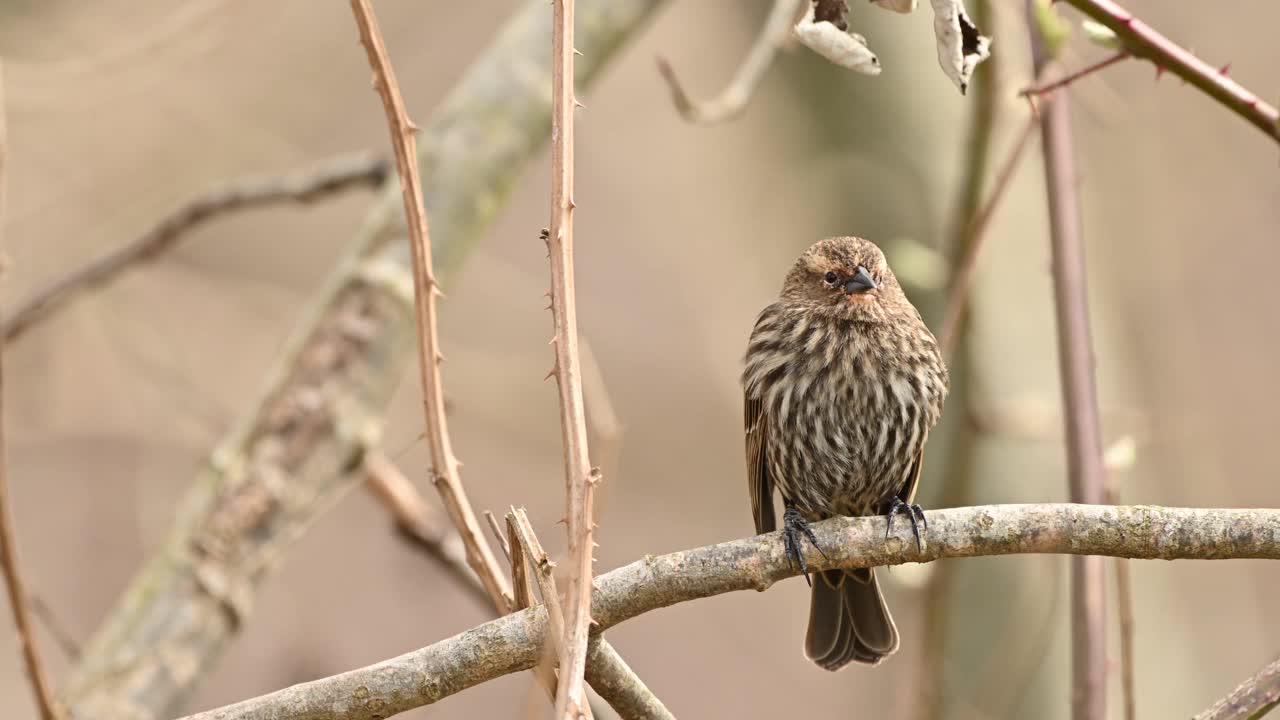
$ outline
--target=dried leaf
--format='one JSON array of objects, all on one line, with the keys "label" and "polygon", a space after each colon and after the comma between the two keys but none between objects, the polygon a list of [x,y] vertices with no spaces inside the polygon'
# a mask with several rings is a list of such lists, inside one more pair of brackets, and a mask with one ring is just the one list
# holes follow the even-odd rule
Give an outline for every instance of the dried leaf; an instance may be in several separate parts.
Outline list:
[{"label": "dried leaf", "polygon": [[814,6],[810,2],[808,9],[803,19],[795,26],[794,31],[800,42],[837,65],[868,75],[878,75],[881,71],[879,60],[870,50],[864,37],[856,33],[840,29],[827,20],[814,22]]},{"label": "dried leaf", "polygon": [[873,4],[885,9],[905,14],[914,11],[917,5],[917,0],[871,0]]},{"label": "dried leaf", "polygon": [[945,74],[955,83],[962,93],[966,91],[971,75],[978,64],[989,57],[991,39],[982,34],[969,18],[961,0],[931,0],[935,15],[934,26],[937,42],[938,61]]}]

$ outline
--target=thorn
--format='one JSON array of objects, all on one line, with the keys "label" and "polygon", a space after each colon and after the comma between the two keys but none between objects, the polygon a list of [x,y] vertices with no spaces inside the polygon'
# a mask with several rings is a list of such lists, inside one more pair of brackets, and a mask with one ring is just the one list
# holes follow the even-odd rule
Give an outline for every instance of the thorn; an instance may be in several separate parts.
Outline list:
[{"label": "thorn", "polygon": [[576,209],[576,203],[572,197],[567,199],[567,205],[568,209],[572,210]]},{"label": "thorn", "polygon": [[1218,69],[1218,73],[1223,76],[1228,76],[1231,66],[1231,62],[1228,62]]},{"label": "thorn", "polygon": [[421,128],[414,123],[411,119],[406,118],[406,129],[410,132],[416,134],[421,132]]},{"label": "thorn", "polygon": [[586,106],[583,104],[575,97],[573,101],[575,107],[581,109],[586,109]]},{"label": "thorn", "polygon": [[553,366],[546,374],[543,379],[543,382],[553,377],[556,373],[556,368]]},{"label": "thorn", "polygon": [[573,50],[574,55],[581,57],[583,56],[583,53],[575,47]]},{"label": "thorn", "polygon": [[1164,67],[1158,64],[1155,64],[1155,79],[1156,81],[1160,80],[1165,71],[1166,71]]},{"label": "thorn", "polygon": [[563,517],[558,520],[556,524],[562,524],[567,525],[567,518]]},{"label": "thorn", "polygon": [[1029,94],[1025,96],[1027,101],[1031,115],[1036,118],[1039,118],[1039,109],[1033,95]]}]

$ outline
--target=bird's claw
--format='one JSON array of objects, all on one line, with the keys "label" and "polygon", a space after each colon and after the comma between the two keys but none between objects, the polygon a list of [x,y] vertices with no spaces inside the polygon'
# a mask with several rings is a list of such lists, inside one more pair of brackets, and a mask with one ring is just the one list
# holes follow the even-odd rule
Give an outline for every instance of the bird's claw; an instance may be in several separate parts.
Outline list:
[{"label": "bird's claw", "polygon": [[808,585],[812,585],[807,564],[800,547],[802,537],[807,538],[816,550],[826,559],[826,555],[818,543],[815,535],[808,523],[794,506],[788,505],[784,512],[783,534],[786,554],[793,567],[799,567]]},{"label": "bird's claw", "polygon": [[906,514],[910,521],[913,534],[919,551],[923,553],[925,546],[920,529],[928,530],[928,524],[921,506],[917,504],[909,504],[904,502],[896,496],[890,501],[887,514],[886,540],[892,532],[894,516],[899,513]]}]

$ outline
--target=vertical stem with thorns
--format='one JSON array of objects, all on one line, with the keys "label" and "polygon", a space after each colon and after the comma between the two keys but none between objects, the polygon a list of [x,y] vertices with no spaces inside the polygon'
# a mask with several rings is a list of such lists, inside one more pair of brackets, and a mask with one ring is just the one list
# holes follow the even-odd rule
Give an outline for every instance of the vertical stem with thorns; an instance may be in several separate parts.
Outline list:
[{"label": "vertical stem with thorns", "polygon": [[[13,618],[31,686],[42,720],[62,720],[63,714],[55,699],[35,638],[27,592],[17,555],[7,471],[3,415],[3,395],[2,340],[0,340],[0,563],[5,579]],[[3,67],[0,65],[0,240],[2,232],[8,152],[3,89]]]},{"label": "vertical stem with thorns", "polygon": [[[1056,317],[1070,495],[1073,503],[1105,503],[1105,483],[1092,342],[1089,319],[1077,171],[1074,158],[1068,90],[1063,88],[1041,114],[1041,132],[1049,212]],[[1072,558],[1072,715],[1075,720],[1104,720],[1106,711],[1105,566],[1101,557],[1077,556]],[[1033,60],[1038,77],[1053,61],[1032,19],[1034,0],[1027,1]]]},{"label": "vertical stem with thorns", "polygon": [[581,704],[589,632],[593,569],[593,498],[598,475],[589,462],[578,344],[573,265],[573,229],[574,111],[577,103],[574,93],[574,0],[554,0],[553,9],[552,207],[550,227],[547,237],[551,270],[551,298],[554,317],[555,374],[558,386],[566,478],[566,516],[570,565],[565,634],[562,644],[556,714],[560,719],[582,717],[585,709]]},{"label": "vertical stem with thorns", "polygon": [[432,270],[431,247],[418,167],[415,134],[417,130],[409,118],[369,0],[351,0],[350,4],[374,75],[374,85],[382,100],[391,136],[412,248],[416,314],[420,347],[419,360],[426,430],[431,449],[432,477],[453,522],[465,544],[468,563],[480,578],[488,594],[500,613],[509,612],[511,605],[510,594],[465,493],[458,472],[459,463],[453,453],[449,437],[439,367],[442,357],[438,342],[435,299],[439,292]]}]

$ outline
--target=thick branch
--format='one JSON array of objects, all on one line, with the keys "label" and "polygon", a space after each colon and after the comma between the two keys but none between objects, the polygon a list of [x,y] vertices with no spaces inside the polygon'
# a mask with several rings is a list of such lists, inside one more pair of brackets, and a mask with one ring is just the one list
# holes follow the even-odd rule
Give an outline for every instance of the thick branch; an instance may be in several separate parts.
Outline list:
[{"label": "thick branch", "polygon": [[[63,713],[56,700],[35,637],[28,594],[18,557],[7,471],[3,393],[3,369],[0,361],[0,568],[3,572],[16,631],[32,692],[42,720],[61,720]],[[7,129],[4,96],[3,68],[0,64],[0,240],[3,240],[3,229],[8,161]],[[3,355],[4,339],[0,339],[0,359]]]},{"label": "thick branch", "polygon": [[1159,68],[1170,72],[1196,87],[1261,130],[1275,141],[1280,142],[1280,112],[1220,71],[1162,35],[1111,0],[1064,0],[1116,34],[1126,50],[1135,56],[1149,60]]},{"label": "thick branch", "polygon": [[24,300],[0,325],[0,333],[11,343],[33,326],[57,313],[80,294],[107,284],[131,267],[154,260],[175,246],[185,234],[218,215],[283,203],[313,203],[345,190],[360,187],[376,187],[387,177],[387,160],[368,152],[344,156],[280,177],[242,179],[217,187],[189,200],[139,237],[120,248],[109,251],[77,268]]},{"label": "thick branch", "polygon": [[1195,716],[1194,720],[1252,720],[1262,717],[1280,704],[1280,658],[1263,667],[1255,676],[1246,680],[1230,694],[1205,711]]},{"label": "thick branch", "polygon": [[[886,540],[883,518],[837,518],[812,525],[825,557],[805,547],[811,569],[870,567],[949,558],[1032,553],[1091,554],[1150,559],[1280,558],[1280,509],[1204,509],[1063,504],[978,506],[928,512],[929,542],[921,552],[904,523]],[[193,720],[373,720],[432,703],[469,687],[534,666],[547,629],[546,613],[536,608],[500,618],[432,645],[377,664],[300,685],[184,719]],[[658,556],[650,556],[598,577],[592,615],[602,630],[655,609],[733,591],[763,590],[798,573],[785,554],[779,532]]]},{"label": "thick branch", "polygon": [[[413,294],[399,189],[393,184],[383,191],[346,257],[302,318],[292,340],[269,373],[264,393],[210,459],[183,504],[174,528],[99,630],[67,684],[66,696],[75,717],[147,720],[173,716],[251,610],[254,596],[289,544],[359,478],[365,452],[377,444],[381,418],[414,347]],[[526,162],[541,147],[549,129],[547,33],[545,0],[529,0],[438,110],[420,141],[424,191],[434,227],[437,281],[447,282],[484,232]],[[579,46],[587,55],[577,66],[584,81],[591,78],[657,6],[660,0],[592,0],[580,19]]]}]

